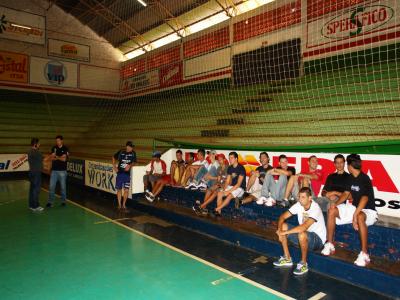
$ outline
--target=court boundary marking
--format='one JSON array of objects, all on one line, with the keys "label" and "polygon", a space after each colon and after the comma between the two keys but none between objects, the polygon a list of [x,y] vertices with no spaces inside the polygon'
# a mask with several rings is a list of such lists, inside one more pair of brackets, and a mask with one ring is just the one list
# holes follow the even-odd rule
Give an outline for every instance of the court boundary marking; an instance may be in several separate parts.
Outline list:
[{"label": "court boundary marking", "polygon": [[[238,274],[223,268],[219,266],[201,258],[191,254],[176,247],[168,244],[137,230],[99,213],[93,210],[66,198],[67,202],[68,202],[82,209],[100,217],[112,223],[128,230],[135,233],[156,243],[197,261],[235,278],[260,289],[264,291],[286,300],[295,300],[295,299],[280,292],[268,287],[254,281]],[[49,192],[48,189],[42,188],[44,191]]]}]

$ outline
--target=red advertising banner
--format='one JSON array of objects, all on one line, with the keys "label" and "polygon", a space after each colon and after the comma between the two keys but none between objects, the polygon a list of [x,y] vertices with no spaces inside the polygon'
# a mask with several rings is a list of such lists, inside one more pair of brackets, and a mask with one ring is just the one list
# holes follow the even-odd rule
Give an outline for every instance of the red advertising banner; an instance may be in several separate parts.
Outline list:
[{"label": "red advertising banner", "polygon": [[333,12],[364,2],[364,0],[307,0],[307,20],[311,20],[332,12]]},{"label": "red advertising banner", "polygon": [[165,65],[175,62],[180,60],[180,45],[175,47],[156,53],[152,55],[147,58],[147,64],[148,70],[151,70],[159,67]]},{"label": "red advertising banner", "polygon": [[160,86],[161,88],[179,84],[182,83],[183,79],[183,66],[182,62],[179,62],[174,64],[166,66],[161,68],[159,73],[160,75]]},{"label": "red advertising banner", "polygon": [[229,45],[229,26],[223,28],[206,34],[197,38],[188,41],[183,44],[183,48],[184,58],[192,57],[207,52]]},{"label": "red advertising banner", "polygon": [[136,75],[142,73],[146,71],[146,59],[144,58],[137,60],[122,66],[121,71],[121,78],[123,79],[135,76]]},{"label": "red advertising banner", "polygon": [[243,20],[234,24],[234,38],[234,42],[236,42],[247,39],[252,37],[270,32],[290,26],[301,22],[301,0],[296,1],[288,4],[255,16],[245,20]]},{"label": "red advertising banner", "polygon": [[28,82],[28,56],[26,55],[8,52],[0,51],[0,81],[8,81],[26,83]]}]

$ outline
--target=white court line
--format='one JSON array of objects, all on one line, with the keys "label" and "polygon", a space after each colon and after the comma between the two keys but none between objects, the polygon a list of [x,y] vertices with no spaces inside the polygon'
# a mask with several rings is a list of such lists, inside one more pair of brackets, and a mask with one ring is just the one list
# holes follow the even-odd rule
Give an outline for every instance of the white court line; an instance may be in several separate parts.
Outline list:
[{"label": "white court line", "polygon": [[323,298],[327,295],[325,293],[321,292],[319,292],[319,293],[309,298],[308,300],[318,300]]},{"label": "white court line", "polygon": [[97,225],[98,224],[112,223],[110,222],[114,221],[119,221],[128,220],[132,220],[132,218],[121,218],[117,219],[110,219],[113,221],[108,220],[95,222],[93,223]]},{"label": "white court line", "polygon": [[[205,260],[191,254],[168,244],[134,229],[116,221],[88,208],[83,206],[68,199],[67,200],[68,202],[74,205],[94,214],[119,226],[129,230],[135,233],[153,241],[174,251],[184,255],[202,263],[215,269],[238,279],[256,287],[269,293],[287,300],[292,300],[296,299],[267,287],[254,281],[223,268]],[[48,192],[48,189],[41,188],[44,190]]]},{"label": "white court line", "polygon": [[18,201],[16,200],[11,200],[13,201],[4,202],[0,203],[0,207],[2,205],[4,205]]}]

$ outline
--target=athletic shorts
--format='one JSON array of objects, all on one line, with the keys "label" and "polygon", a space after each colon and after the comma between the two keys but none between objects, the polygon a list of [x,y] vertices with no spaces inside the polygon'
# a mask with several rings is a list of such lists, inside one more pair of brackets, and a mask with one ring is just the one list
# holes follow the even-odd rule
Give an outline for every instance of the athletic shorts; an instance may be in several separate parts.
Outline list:
[{"label": "athletic shorts", "polygon": [[[354,212],[356,211],[356,207],[353,205],[349,203],[344,203],[337,206],[337,207],[339,211],[339,218],[336,218],[336,224],[339,225],[352,224],[353,220]],[[373,225],[378,219],[378,216],[377,211],[369,209],[363,209],[362,212],[365,213],[366,217],[366,225],[369,226]]]},{"label": "athletic shorts", "polygon": [[[244,190],[240,187],[236,189],[231,192],[231,193],[234,198],[242,197],[244,193]],[[229,186],[224,190],[226,191],[230,190],[234,186]]]},{"label": "athletic shorts", "polygon": [[[307,232],[308,245],[308,249],[311,251],[321,250],[323,248],[323,244],[321,238],[314,232],[305,231]],[[298,233],[292,233],[294,234],[289,234],[287,237],[289,242],[295,246],[299,248],[299,244]],[[289,230],[295,227],[294,225],[288,224],[288,230]]]},{"label": "athletic shorts", "polygon": [[116,179],[116,189],[118,190],[125,189],[129,189],[130,187],[130,174],[128,173],[118,173]]}]

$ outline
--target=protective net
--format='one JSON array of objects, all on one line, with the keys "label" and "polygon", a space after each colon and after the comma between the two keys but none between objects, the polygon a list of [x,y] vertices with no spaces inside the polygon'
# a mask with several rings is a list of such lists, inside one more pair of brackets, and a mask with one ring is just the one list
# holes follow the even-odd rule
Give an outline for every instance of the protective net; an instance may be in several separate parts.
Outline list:
[{"label": "protective net", "polygon": [[[400,4],[398,0],[358,1],[335,0],[247,1],[208,1],[198,9],[175,18],[147,35],[137,35],[119,48],[124,52],[145,53],[121,64],[120,92],[118,96],[100,99],[69,96],[37,95],[33,106],[44,126],[36,131],[48,130],[52,140],[54,133],[63,133],[77,156],[108,159],[117,145],[123,145],[126,140],[133,140],[142,158],[149,158],[155,139],[228,147],[253,146],[272,147],[367,142],[399,140],[400,131],[399,71],[400,45],[399,40]],[[223,15],[223,22],[198,32],[199,22],[206,22],[204,15],[211,15],[216,19]],[[122,40],[132,33],[126,25],[122,30],[116,30],[106,33]],[[147,43],[158,31],[160,36],[176,41],[156,49],[160,39]],[[244,6],[251,3],[271,2],[246,12]],[[143,13],[144,28],[147,14],[154,14],[154,10],[146,9]],[[8,106],[11,111],[21,107],[9,100]],[[15,124],[16,131],[25,128]],[[107,77],[97,78],[101,84]],[[131,7],[126,3],[126,13]],[[170,0],[177,5],[179,0]],[[31,99],[32,93],[25,97]]]}]

